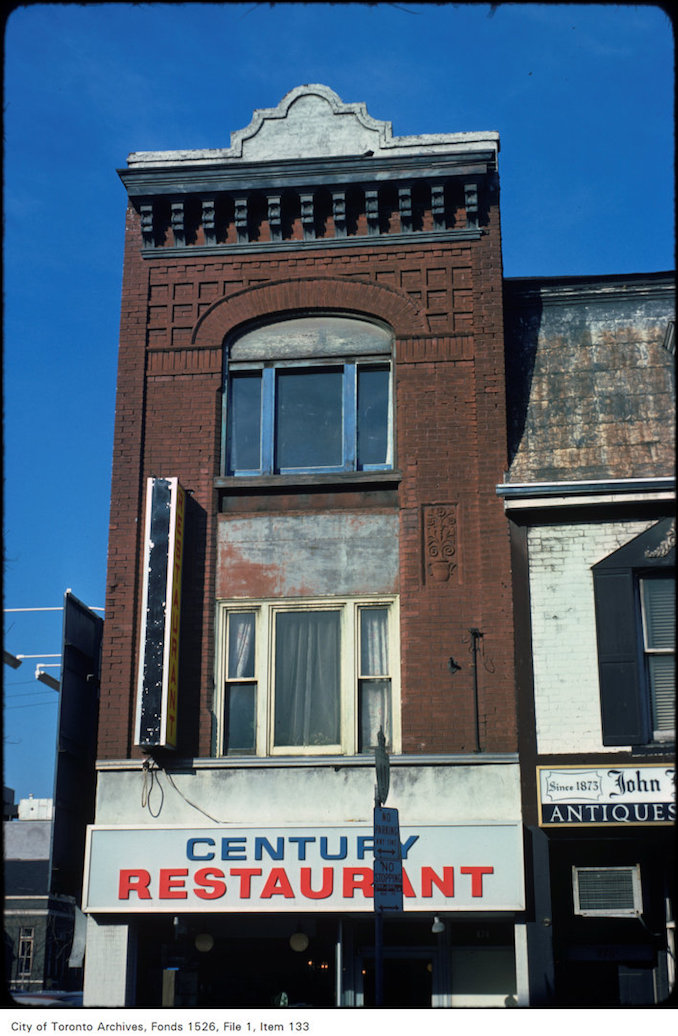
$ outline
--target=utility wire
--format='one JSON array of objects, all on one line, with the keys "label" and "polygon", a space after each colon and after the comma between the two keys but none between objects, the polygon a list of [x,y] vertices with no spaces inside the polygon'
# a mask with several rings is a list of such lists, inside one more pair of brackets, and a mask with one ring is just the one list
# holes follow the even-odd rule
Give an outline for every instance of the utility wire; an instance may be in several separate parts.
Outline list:
[{"label": "utility wire", "polygon": [[58,698],[51,698],[53,699],[41,702],[25,704],[26,705],[19,705],[7,706],[6,709],[8,711],[16,709],[32,708],[39,707],[50,704],[55,704],[58,700]]},{"label": "utility wire", "polygon": [[188,804],[197,810],[209,819],[218,824],[222,824],[226,822],[215,818],[204,810],[199,806],[187,798],[176,785],[170,774],[163,770],[163,772],[172,786],[182,798]]},{"label": "utility wire", "polygon": [[[171,775],[161,766],[157,762],[146,759],[143,764],[144,774],[144,780],[142,788],[142,808],[148,808],[152,815],[159,815],[164,799],[164,793],[162,793],[162,786],[155,775],[158,771],[163,774],[176,792],[186,803],[212,821],[217,824],[222,824],[226,822],[215,818],[201,807],[186,797],[182,791],[176,785]],[[150,797],[153,787],[156,780],[163,796],[158,814],[153,814],[150,805]],[[149,774],[150,776],[150,786],[149,783]]]},{"label": "utility wire", "polygon": [[[26,699],[37,694],[44,694],[40,688],[39,688],[32,692],[21,692],[17,694],[5,694],[4,696],[5,700],[14,699],[20,698],[25,700]],[[31,681],[32,684],[36,681]],[[17,685],[11,685],[14,686],[19,686]]]}]

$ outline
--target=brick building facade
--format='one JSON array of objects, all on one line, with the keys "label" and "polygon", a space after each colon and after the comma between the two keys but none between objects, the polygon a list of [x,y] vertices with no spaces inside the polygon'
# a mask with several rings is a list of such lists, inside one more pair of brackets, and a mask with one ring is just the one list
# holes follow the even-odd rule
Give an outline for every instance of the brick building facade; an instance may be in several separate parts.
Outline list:
[{"label": "brick building facade", "polygon": [[[187,523],[187,564],[205,572],[199,585],[188,584],[187,622],[195,624],[182,643],[183,711],[184,751],[189,755],[209,755],[214,671],[213,636],[199,647],[200,636],[214,627],[216,515],[255,510],[286,511],[298,504],[299,490],[280,476],[243,487],[223,477],[222,433],[223,342],[234,329],[279,314],[308,312],[366,313],[393,328],[397,463],[392,474],[318,479],[301,506],[309,510],[379,507],[399,514],[399,569],[402,588],[402,664],[405,684],[421,687],[409,717],[409,698],[402,703],[409,752],[465,751],[471,746],[473,725],[465,676],[449,691],[446,658],[470,626],[487,627],[497,664],[484,719],[486,750],[515,751],[507,531],[493,488],[506,466],[501,256],[494,139],[479,159],[471,150],[470,175],[481,180],[482,227],[463,209],[462,173],[456,196],[446,183],[445,226],[435,230],[430,197],[423,195],[417,229],[404,231],[402,212],[380,213],[382,233],[371,233],[356,198],[355,234],[341,239],[328,216],[322,237],[306,238],[299,217],[291,225],[288,241],[271,241],[269,220],[249,228],[250,242],[236,244],[232,225],[223,228],[224,243],[204,246],[205,229],[197,225],[187,243],[177,246],[172,227],[154,229],[154,244],[144,246],[142,226],[146,166],[142,159],[123,174],[133,201],[128,210],[115,441],[105,657],[112,663],[102,702],[101,757],[125,757],[132,746],[132,722],[126,704],[135,675],[141,523],[145,477],[172,470],[189,490],[196,521]],[[425,521],[435,530],[434,508],[443,507],[453,523],[455,559],[445,579],[434,577],[430,555],[438,532],[426,546]],[[386,156],[352,162],[367,182],[375,163],[388,164]],[[451,179],[450,157],[445,155],[440,176]],[[424,162],[423,194],[433,178]],[[248,182],[249,168],[238,173]],[[454,609],[444,606],[454,595]]]},{"label": "brick building facade", "polygon": [[[384,925],[384,994],[386,1003],[502,1003],[521,995],[523,879],[514,687],[510,546],[507,524],[495,488],[507,466],[497,134],[393,137],[391,128],[321,85],[293,89],[276,108],[259,111],[225,150],[131,155],[121,175],[128,197],[99,739],[97,814],[88,855],[86,1003],[271,1004],[281,998],[314,1005],[374,1003],[375,958],[370,864],[376,733],[383,726],[392,762],[389,804],[399,808],[406,851],[405,913]],[[186,491],[176,745],[147,738],[138,673],[148,626],[144,544],[149,479],[174,480]],[[151,871],[161,858],[192,882],[197,861],[210,861],[209,891],[178,889]],[[291,640],[302,639],[317,681],[290,675]],[[439,935],[433,918],[456,912],[462,924]],[[291,948],[294,935],[314,949],[313,967]],[[481,982],[472,977],[478,954],[488,963]],[[231,860],[252,860],[252,878]],[[225,970],[235,977],[231,988],[216,979]],[[141,828],[145,850],[133,850]]]}]

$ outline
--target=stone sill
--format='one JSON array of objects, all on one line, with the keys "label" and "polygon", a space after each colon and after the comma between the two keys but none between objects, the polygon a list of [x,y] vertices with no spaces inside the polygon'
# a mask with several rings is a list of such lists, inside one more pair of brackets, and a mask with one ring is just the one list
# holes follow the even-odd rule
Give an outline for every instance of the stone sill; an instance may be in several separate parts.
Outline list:
[{"label": "stone sill", "polygon": [[[322,767],[335,769],[344,768],[373,768],[375,764],[374,756],[265,756],[254,756],[172,759],[172,771],[224,769],[245,769],[249,768],[266,769]],[[389,757],[391,767],[418,766],[422,767],[439,766],[496,765],[518,765],[518,753],[481,753],[456,754],[393,755]],[[97,760],[96,770],[103,771],[143,770],[146,759],[120,759],[116,760]],[[163,758],[163,769],[169,761]]]},{"label": "stone sill", "polygon": [[299,474],[248,476],[243,477],[231,476],[220,476],[214,479],[214,487],[219,490],[236,490],[285,489],[299,487],[325,488],[335,486],[364,488],[371,485],[399,485],[403,475],[397,471],[382,471],[366,472],[355,472],[323,473],[314,474],[310,473]]}]

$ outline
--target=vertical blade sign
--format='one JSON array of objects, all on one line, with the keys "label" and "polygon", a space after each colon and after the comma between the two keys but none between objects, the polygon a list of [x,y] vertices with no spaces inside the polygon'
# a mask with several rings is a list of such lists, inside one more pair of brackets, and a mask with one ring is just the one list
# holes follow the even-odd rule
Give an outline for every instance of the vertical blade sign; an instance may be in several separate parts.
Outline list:
[{"label": "vertical blade sign", "polygon": [[176,748],[177,735],[178,671],[182,564],[184,532],[185,494],[177,479],[150,478],[148,482],[144,552],[143,614],[140,650],[135,744],[145,747]]}]

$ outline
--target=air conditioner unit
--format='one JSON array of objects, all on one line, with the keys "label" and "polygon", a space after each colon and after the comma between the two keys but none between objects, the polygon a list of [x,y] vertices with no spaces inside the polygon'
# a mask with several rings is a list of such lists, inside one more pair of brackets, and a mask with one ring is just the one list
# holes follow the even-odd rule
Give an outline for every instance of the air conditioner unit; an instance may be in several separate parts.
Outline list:
[{"label": "air conditioner unit", "polygon": [[574,913],[581,916],[602,917],[636,917],[642,915],[642,894],[639,865],[634,866],[605,868],[601,867],[572,867],[573,885]]}]

